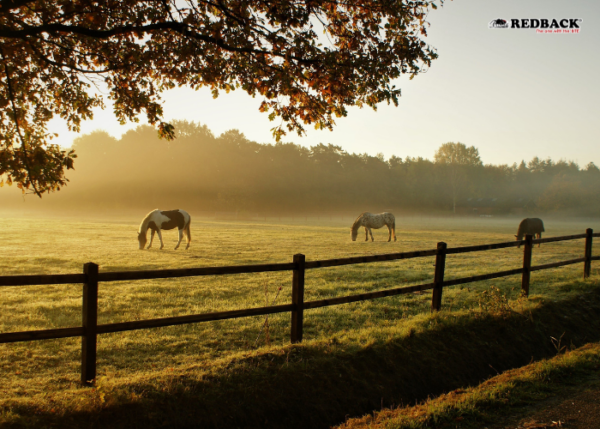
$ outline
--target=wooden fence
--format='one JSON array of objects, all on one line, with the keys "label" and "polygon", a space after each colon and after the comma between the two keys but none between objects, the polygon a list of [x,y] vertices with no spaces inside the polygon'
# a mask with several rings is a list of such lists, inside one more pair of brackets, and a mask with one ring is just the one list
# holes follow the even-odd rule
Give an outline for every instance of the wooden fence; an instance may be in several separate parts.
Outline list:
[{"label": "wooden fence", "polygon": [[[291,343],[302,342],[303,328],[303,314],[305,310],[404,294],[432,289],[432,312],[441,310],[443,288],[456,285],[520,274],[522,275],[522,291],[529,295],[530,272],[579,263],[583,263],[584,279],[590,276],[591,260],[600,260],[600,256],[592,256],[592,237],[600,237],[600,233],[593,233],[592,229],[587,229],[585,234],[556,237],[533,240],[531,235],[526,235],[526,240],[484,245],[450,248],[443,242],[439,242],[436,249],[420,251],[313,261],[306,261],[303,254],[295,254],[291,263],[238,266],[115,272],[100,273],[96,264],[86,262],[82,274],[36,275],[0,276],[0,286],[49,285],[83,283],[82,327],[77,327],[5,333],[0,334],[0,343],[5,343],[74,337],[82,337],[82,349],[81,382],[87,385],[93,384],[96,377],[96,357],[97,335],[101,334],[151,328],[287,312],[291,312]],[[98,325],[98,282],[104,282],[233,274],[268,272],[292,271],[292,302],[288,304],[220,312]],[[429,283],[328,299],[304,302],[305,272],[309,269],[425,257],[435,256],[435,268],[433,282]],[[463,278],[444,280],[446,255],[514,247],[524,244],[523,264],[521,268]],[[536,266],[531,265],[532,248],[534,244],[564,241],[585,238],[584,257]]]}]

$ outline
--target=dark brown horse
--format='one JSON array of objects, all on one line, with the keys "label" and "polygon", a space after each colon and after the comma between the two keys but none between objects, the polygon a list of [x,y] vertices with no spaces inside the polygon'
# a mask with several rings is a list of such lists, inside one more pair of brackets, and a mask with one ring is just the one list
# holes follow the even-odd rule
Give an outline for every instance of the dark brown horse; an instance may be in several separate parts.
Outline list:
[{"label": "dark brown horse", "polygon": [[[517,241],[522,241],[525,235],[532,235],[536,238],[541,239],[541,233],[545,232],[544,225],[542,220],[538,218],[524,218],[519,225],[517,235],[515,235]],[[537,246],[540,247],[541,243]],[[520,244],[517,246],[520,247]]]}]

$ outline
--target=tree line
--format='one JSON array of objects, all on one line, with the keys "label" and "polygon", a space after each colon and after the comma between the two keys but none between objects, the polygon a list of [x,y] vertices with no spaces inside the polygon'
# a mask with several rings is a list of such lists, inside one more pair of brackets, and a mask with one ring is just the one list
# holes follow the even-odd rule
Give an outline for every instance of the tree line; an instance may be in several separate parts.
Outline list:
[{"label": "tree line", "polygon": [[[174,121],[177,138],[172,141],[160,140],[154,127],[142,125],[117,139],[102,130],[76,138],[73,145],[78,157],[67,188],[46,197],[40,204],[64,208],[113,209],[139,208],[144,210],[182,208],[203,211],[221,211],[252,214],[257,213],[337,213],[391,210],[436,213],[448,212],[477,213],[490,208],[497,214],[540,212],[564,212],[587,215],[599,214],[600,204],[600,169],[591,162],[582,168],[576,162],[536,158],[511,165],[483,164],[475,147],[457,143],[445,143],[437,150],[433,159],[376,155],[349,153],[337,145],[321,144],[308,148],[292,143],[261,144],[250,140],[237,130],[230,130],[217,137],[204,125],[186,121]],[[9,193],[1,192],[0,197],[9,202]]]}]

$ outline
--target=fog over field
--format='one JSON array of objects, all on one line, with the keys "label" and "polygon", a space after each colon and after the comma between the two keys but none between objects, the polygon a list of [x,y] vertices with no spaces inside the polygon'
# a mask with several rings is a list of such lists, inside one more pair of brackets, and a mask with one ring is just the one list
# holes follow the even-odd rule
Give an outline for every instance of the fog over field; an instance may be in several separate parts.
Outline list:
[{"label": "fog over field", "polygon": [[379,212],[388,210],[400,214],[479,216],[600,216],[600,170],[592,161],[584,164],[535,157],[529,160],[516,159],[513,164],[483,164],[476,147],[457,143],[442,144],[429,158],[371,156],[365,153],[349,153],[339,146],[321,144],[308,148],[291,143],[270,144],[251,141],[239,130],[231,130],[216,137],[206,125],[195,122],[175,121],[178,138],[170,142],[159,139],[154,128],[142,125],[116,139],[102,130],[76,138],[73,146],[78,156],[74,169],[66,173],[71,182],[64,188],[41,199],[31,195],[23,196],[17,188],[5,186],[0,193],[1,209],[35,213],[70,213],[81,210],[105,215],[132,210],[136,213],[146,213],[154,208],[167,209],[180,208],[200,214],[244,218],[271,216],[312,216],[333,214],[355,216],[364,211]]}]

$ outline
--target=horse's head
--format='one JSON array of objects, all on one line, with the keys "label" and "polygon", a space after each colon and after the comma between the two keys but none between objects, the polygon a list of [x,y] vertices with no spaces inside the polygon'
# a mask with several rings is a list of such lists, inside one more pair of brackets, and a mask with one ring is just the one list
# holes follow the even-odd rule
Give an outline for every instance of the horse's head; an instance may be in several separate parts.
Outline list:
[{"label": "horse's head", "polygon": [[[519,235],[515,235],[516,241],[520,241],[519,242],[523,239],[523,235],[521,234]],[[520,248],[521,244],[520,242],[517,247],[518,248]]]},{"label": "horse's head", "polygon": [[146,234],[140,232],[138,233],[139,249],[142,250],[145,248],[145,247],[147,240]]},{"label": "horse's head", "polygon": [[351,228],[351,235],[352,241],[356,241],[356,240],[358,233],[358,229],[355,229]]}]

